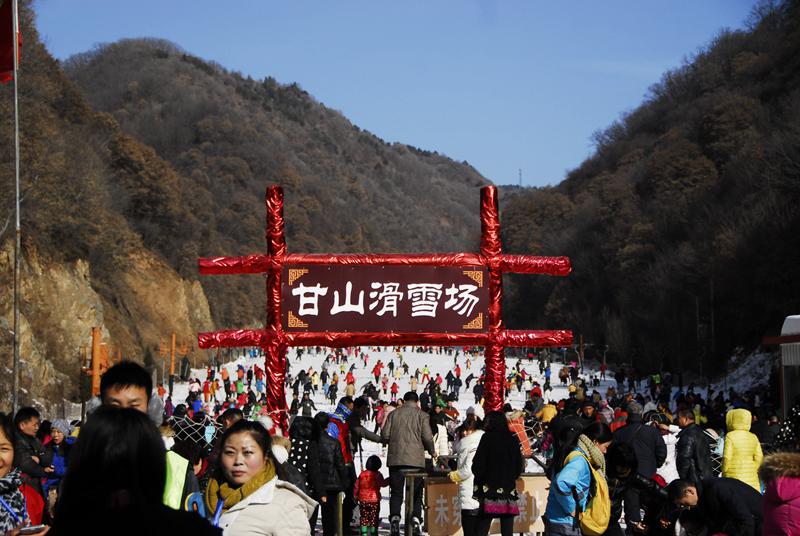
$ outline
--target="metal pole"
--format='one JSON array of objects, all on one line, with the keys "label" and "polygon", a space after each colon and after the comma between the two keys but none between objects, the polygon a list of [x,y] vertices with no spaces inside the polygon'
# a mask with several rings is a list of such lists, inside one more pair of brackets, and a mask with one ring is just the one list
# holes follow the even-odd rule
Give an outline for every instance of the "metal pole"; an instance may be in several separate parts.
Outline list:
[{"label": "metal pole", "polygon": [[91,392],[92,397],[100,395],[100,371],[101,349],[101,327],[93,327],[91,332],[92,336],[92,347],[91,351],[92,361]]},{"label": "metal pole", "polygon": [[404,530],[403,532],[405,536],[413,536],[413,513],[414,499],[415,477],[410,474],[406,474],[405,479],[405,515]]},{"label": "metal pole", "polygon": [[173,395],[173,391],[175,370],[175,362],[176,340],[176,333],[172,332],[171,336],[170,357],[170,365],[169,388],[169,393],[171,397]]},{"label": "metal pole", "polygon": [[15,126],[15,235],[14,258],[14,316],[13,339],[13,375],[12,398],[12,411],[15,415],[19,405],[20,336],[19,338],[20,322],[20,267],[21,239],[20,216],[20,162],[18,82],[18,33],[19,29],[17,0],[13,0],[12,10],[13,70],[14,94]]}]

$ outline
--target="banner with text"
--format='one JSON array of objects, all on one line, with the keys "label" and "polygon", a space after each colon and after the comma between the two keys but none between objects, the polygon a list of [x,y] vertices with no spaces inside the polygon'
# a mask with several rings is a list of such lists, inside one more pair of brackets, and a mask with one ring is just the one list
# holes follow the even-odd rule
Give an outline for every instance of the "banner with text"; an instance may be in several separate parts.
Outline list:
[{"label": "banner with text", "polygon": [[413,332],[480,333],[488,331],[488,273],[485,267],[452,267],[417,265],[357,265],[351,266],[306,264],[283,266],[281,296],[283,329],[288,332],[306,331],[313,332]]}]

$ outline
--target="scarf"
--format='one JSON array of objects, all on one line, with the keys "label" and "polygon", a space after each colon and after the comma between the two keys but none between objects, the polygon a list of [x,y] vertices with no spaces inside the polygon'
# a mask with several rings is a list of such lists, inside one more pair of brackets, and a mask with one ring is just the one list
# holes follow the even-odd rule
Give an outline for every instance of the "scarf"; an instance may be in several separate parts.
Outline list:
[{"label": "scarf", "polygon": [[578,441],[578,446],[587,456],[589,461],[596,470],[601,473],[604,478],[606,477],[605,457],[595,444],[586,435],[580,434]]},{"label": "scarf", "polygon": [[22,484],[22,476],[19,470],[15,468],[0,480],[0,496],[11,508],[19,518],[19,522],[14,521],[10,513],[6,511],[5,507],[0,505],[0,533],[5,535],[5,532],[14,528],[21,522],[27,519],[25,500],[20,488]]},{"label": "scarf", "polygon": [[347,408],[347,406],[341,403],[339,403],[334,413],[330,415],[330,416],[338,419],[344,423],[351,414],[351,410]]},{"label": "scarf", "polygon": [[223,513],[227,511],[257,490],[276,476],[276,471],[272,460],[268,458],[263,468],[246,483],[236,488],[233,487],[223,480],[222,482],[216,477],[211,478],[206,489],[205,498],[207,510],[212,516],[215,511],[219,500],[223,500]]}]

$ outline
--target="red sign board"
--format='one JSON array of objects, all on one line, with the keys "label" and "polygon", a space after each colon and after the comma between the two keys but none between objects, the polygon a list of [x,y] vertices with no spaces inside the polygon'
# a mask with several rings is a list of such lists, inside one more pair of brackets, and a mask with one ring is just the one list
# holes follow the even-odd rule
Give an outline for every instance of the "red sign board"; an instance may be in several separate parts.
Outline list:
[{"label": "red sign board", "polygon": [[488,331],[488,270],[484,267],[456,267],[421,265],[360,265],[356,266],[309,264],[307,265],[283,265],[281,296],[283,329],[288,332],[308,331],[317,332],[429,332],[434,324],[437,331],[448,333],[482,333]]}]

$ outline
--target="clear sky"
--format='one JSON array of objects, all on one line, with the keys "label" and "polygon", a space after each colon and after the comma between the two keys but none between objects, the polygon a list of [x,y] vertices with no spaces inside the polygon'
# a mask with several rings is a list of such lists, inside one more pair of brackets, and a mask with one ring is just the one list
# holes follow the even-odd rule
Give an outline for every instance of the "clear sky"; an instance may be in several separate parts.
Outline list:
[{"label": "clear sky", "polygon": [[257,79],[272,76],[282,83],[296,82],[328,107],[339,110],[355,124],[390,142],[398,141],[468,162],[496,184],[517,184],[520,168],[525,185],[556,184],[592,152],[590,136],[642,102],[649,86],[709,42],[721,28],[741,28],[756,0],[610,0],[604,1],[476,0],[216,0],[34,0],[40,33],[50,52],[60,59],[124,37],[160,37],[174,42],[190,53]]}]

